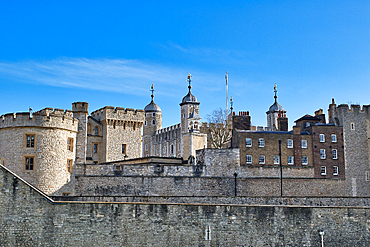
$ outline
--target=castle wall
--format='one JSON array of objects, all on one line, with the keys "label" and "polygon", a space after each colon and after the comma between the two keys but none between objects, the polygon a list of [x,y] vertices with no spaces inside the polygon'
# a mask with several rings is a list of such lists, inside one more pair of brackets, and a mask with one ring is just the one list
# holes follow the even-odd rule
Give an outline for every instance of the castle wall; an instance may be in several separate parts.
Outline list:
[{"label": "castle wall", "polygon": [[369,207],[321,207],[220,205],[198,204],[113,203],[72,202],[53,202],[45,196],[23,182],[18,178],[0,167],[0,229],[0,246],[22,246],[26,244],[30,246],[258,246],[321,246],[321,240],[320,231],[324,232],[324,246],[370,246],[370,235],[369,231],[370,211]]},{"label": "castle wall", "polygon": [[[71,167],[72,172],[76,154],[76,144],[78,125],[78,120],[72,117],[72,112],[57,109],[46,108],[33,114],[32,119],[29,113],[6,114],[0,117],[0,158],[4,161],[4,165],[21,176],[27,181],[36,186],[49,195],[58,191],[63,185],[71,180],[71,174],[68,170],[66,161],[70,160]],[[34,136],[34,140],[33,147],[27,147],[26,135]],[[33,166],[26,168],[26,158],[33,158]],[[69,137],[72,141],[72,148],[68,151],[67,143]]]}]

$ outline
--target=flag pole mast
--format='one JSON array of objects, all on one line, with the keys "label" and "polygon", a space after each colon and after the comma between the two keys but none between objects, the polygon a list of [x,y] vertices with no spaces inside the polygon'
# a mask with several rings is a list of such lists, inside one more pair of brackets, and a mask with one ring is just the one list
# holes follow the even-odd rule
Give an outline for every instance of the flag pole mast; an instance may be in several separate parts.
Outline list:
[{"label": "flag pole mast", "polygon": [[228,117],[228,72],[226,71],[225,79],[226,81],[226,117]]}]

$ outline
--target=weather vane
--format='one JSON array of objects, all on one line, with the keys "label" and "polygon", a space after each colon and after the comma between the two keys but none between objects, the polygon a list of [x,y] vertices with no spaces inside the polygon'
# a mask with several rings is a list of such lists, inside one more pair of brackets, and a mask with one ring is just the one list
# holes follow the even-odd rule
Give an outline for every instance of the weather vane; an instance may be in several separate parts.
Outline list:
[{"label": "weather vane", "polygon": [[151,88],[152,89],[148,90],[152,92],[151,96],[153,101],[154,97],[154,90],[155,92],[154,88],[154,84],[152,84]]},{"label": "weather vane", "polygon": [[189,86],[188,87],[190,91],[191,88],[191,81],[192,83],[191,76],[192,78],[191,74],[190,72],[187,78],[188,83],[189,81]]}]

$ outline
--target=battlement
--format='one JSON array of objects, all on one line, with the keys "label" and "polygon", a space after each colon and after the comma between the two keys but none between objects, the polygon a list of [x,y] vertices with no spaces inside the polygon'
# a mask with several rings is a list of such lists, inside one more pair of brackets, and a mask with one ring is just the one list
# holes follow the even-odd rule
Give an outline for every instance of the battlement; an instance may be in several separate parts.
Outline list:
[{"label": "battlement", "polygon": [[111,119],[130,121],[137,121],[144,122],[145,112],[144,110],[138,109],[126,108],[118,107],[106,106],[104,107],[99,109],[95,111],[91,112],[91,116],[98,120]]},{"label": "battlement", "polygon": [[337,108],[338,111],[341,112],[345,112],[362,113],[369,114],[370,112],[370,105],[364,105],[361,107],[360,105],[356,105],[352,104],[353,105],[344,104],[340,104]]},{"label": "battlement", "polygon": [[177,130],[181,128],[181,124],[175,124],[177,125],[173,125],[169,127],[157,130],[155,133],[156,135],[161,134],[167,133],[171,131]]},{"label": "battlement", "polygon": [[72,131],[78,131],[78,119],[72,117],[73,115],[72,111],[68,110],[48,108],[45,108],[32,114],[30,112],[10,113],[0,116],[0,128],[23,127],[40,127],[59,128],[66,129]]}]

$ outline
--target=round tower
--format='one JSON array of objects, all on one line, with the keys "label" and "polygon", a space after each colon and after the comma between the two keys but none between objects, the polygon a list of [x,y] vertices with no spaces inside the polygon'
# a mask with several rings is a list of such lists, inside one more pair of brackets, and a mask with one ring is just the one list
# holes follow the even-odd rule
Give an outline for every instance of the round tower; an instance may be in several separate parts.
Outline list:
[{"label": "round tower", "polygon": [[150,103],[144,108],[145,114],[145,120],[143,130],[143,157],[154,156],[154,149],[152,152],[153,142],[152,137],[154,136],[153,134],[158,130],[162,128],[162,113],[161,109],[154,101],[154,86],[153,83],[150,91],[152,92],[151,97],[152,98]]},{"label": "round tower", "polygon": [[275,83],[274,89],[274,93],[275,93],[274,97],[275,101],[273,105],[272,104],[267,112],[266,111],[267,117],[267,126],[268,130],[273,131],[278,130],[278,123],[279,113],[281,117],[282,116],[285,116],[286,111],[283,108],[277,101],[277,87]]},{"label": "round tower", "polygon": [[[189,88],[188,94],[184,97],[183,98],[181,104],[180,102],[181,110],[181,130],[182,134],[188,133],[192,131],[193,130],[195,126],[190,126],[195,123],[194,122],[188,120],[195,120],[200,121],[199,114],[199,107],[200,103],[198,102],[196,97],[191,93],[191,81],[192,83],[191,77],[192,77],[190,73],[189,72],[188,79],[187,79],[189,83],[188,90]],[[199,127],[199,123],[197,123],[198,125]]]}]

